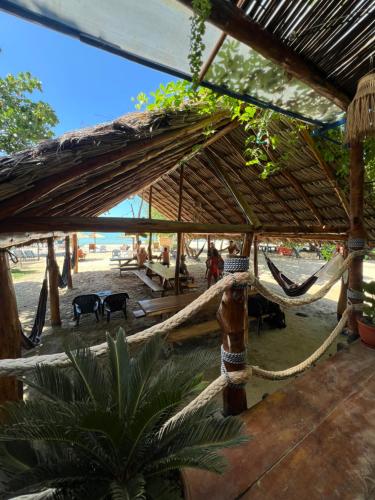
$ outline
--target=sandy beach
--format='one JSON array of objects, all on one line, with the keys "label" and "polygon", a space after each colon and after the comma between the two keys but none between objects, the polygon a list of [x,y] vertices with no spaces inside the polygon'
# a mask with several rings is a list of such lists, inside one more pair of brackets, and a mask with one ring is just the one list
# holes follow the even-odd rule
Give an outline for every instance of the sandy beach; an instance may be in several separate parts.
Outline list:
[{"label": "sandy beach", "polygon": [[[60,290],[60,303],[62,326],[58,328],[52,328],[49,323],[49,311],[40,347],[24,352],[24,356],[60,352],[77,334],[87,346],[103,342],[107,331],[113,334],[121,325],[129,336],[160,321],[158,317],[135,319],[131,311],[139,308],[137,301],[143,299],[152,297],[148,288],[131,272],[119,276],[119,271],[113,268],[110,261],[111,252],[104,253],[87,253],[86,260],[79,262],[79,273],[73,276],[73,290]],[[266,323],[259,337],[255,333],[255,325],[250,322],[248,353],[250,363],[268,369],[276,370],[287,368],[303,360],[317,348],[333,329],[336,323],[336,305],[341,285],[337,283],[323,299],[310,305],[285,311],[287,328],[283,329],[269,329]],[[108,325],[103,319],[97,324],[94,315],[86,315],[82,317],[80,325],[77,329],[73,320],[72,301],[75,296],[86,293],[95,293],[103,290],[110,290],[114,293],[119,292],[127,292],[130,297],[128,305],[128,320],[124,319],[122,313],[115,313]],[[45,260],[42,256],[39,261],[25,262],[16,266],[19,271],[13,274],[20,318],[25,332],[29,332],[32,326],[40,289],[45,270]],[[207,378],[211,380],[218,376],[220,361],[220,331],[207,336],[184,342],[169,349],[169,354],[184,363],[184,353],[193,349],[203,350],[213,353],[214,366],[207,366]],[[305,253],[301,259],[272,255],[273,262],[291,278],[299,283],[320,268],[323,262],[314,255]],[[251,406],[267,394],[290,381],[267,381],[254,377],[247,386],[248,402]],[[200,262],[188,260],[189,271],[194,275],[200,291],[206,290],[204,255]],[[270,287],[279,293],[283,293],[273,279],[266,266],[262,255],[259,255],[259,277]],[[364,261],[364,280],[375,279],[375,262]],[[214,318],[214,310],[203,311],[193,322]],[[336,351],[337,342],[346,343],[346,338],[341,335],[325,356],[329,356]],[[308,293],[314,293],[322,283],[319,279]],[[62,267],[63,257],[58,251],[58,265]]]}]

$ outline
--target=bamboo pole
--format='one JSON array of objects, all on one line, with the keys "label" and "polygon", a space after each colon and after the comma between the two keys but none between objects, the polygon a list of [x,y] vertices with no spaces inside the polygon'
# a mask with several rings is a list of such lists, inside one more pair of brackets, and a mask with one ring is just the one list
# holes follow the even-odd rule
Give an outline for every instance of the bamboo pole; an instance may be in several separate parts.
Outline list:
[{"label": "bamboo pole", "polygon": [[[350,175],[349,179],[350,185],[350,224],[349,251],[354,248],[359,250],[364,247],[365,231],[363,223],[364,201],[364,172],[363,149],[363,144],[359,142],[350,144]],[[352,304],[359,304],[363,303],[363,298],[359,298],[363,289],[362,287],[363,281],[363,257],[357,257],[351,261],[349,269],[348,297]],[[361,311],[352,310],[349,315],[348,320],[348,325],[349,339],[353,340],[358,337],[358,329],[357,320],[362,315]],[[357,294],[357,299],[349,294]]]},{"label": "bamboo pole", "polygon": [[[1,306],[0,323],[0,359],[6,359],[19,358],[21,355],[21,340],[20,327],[16,298],[10,268],[8,254],[6,250],[0,250],[0,302]],[[22,395],[18,381],[15,377],[0,377],[0,404],[11,401],[22,399]]]},{"label": "bamboo pole", "polygon": [[[180,292],[180,269],[181,253],[183,242],[183,233],[178,233],[177,244],[176,266],[175,271],[175,293],[177,296]],[[178,221],[181,221],[182,208],[183,200],[183,193],[184,171],[184,165],[182,164],[180,168],[179,189],[179,201],[177,217]]]},{"label": "bamboo pole", "polygon": [[76,233],[75,232],[72,236],[73,249],[74,261],[74,272],[75,274],[78,273],[78,238]]},{"label": "bamboo pole", "polygon": [[72,289],[73,287],[72,276],[71,271],[71,267],[70,248],[70,238],[71,237],[67,236],[65,238],[65,255],[68,260],[68,268],[67,281],[67,285],[68,289]]},{"label": "bamboo pole", "polygon": [[[344,274],[341,278],[341,284],[339,297],[337,305],[337,320],[339,321],[341,318],[343,313],[347,306],[347,294],[348,284],[347,275],[345,279],[345,274],[347,274],[348,273],[344,273]],[[344,257],[345,259],[348,255],[348,250],[346,246],[344,246],[343,258]]]},{"label": "bamboo pole", "polygon": [[49,286],[50,313],[51,324],[53,326],[61,326],[60,309],[59,302],[58,279],[58,269],[56,260],[55,255],[53,238],[48,238],[47,242],[48,244],[48,264]]}]

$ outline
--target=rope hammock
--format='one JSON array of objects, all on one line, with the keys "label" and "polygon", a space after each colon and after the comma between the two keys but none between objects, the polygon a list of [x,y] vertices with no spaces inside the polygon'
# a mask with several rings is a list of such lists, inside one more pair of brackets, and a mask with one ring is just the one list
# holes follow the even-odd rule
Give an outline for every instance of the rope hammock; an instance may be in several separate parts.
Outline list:
[{"label": "rope hammock", "polygon": [[59,272],[58,277],[58,286],[61,290],[62,289],[66,288],[68,283],[68,278],[69,268],[71,264],[72,260],[69,254],[65,253],[62,271],[62,273]]},{"label": "rope hammock", "polygon": [[21,323],[20,326],[20,330],[22,338],[22,344],[25,349],[31,349],[37,346],[40,342],[41,337],[45,323],[46,314],[47,306],[48,290],[47,277],[47,271],[48,267],[47,265],[39,297],[38,304],[33,326],[30,335],[27,336],[22,329]]},{"label": "rope hammock", "polygon": [[323,275],[323,271],[327,271],[327,268],[332,268],[332,263],[338,256],[333,259],[322,266],[313,274],[301,283],[296,283],[290,279],[282,273],[264,251],[263,253],[264,257],[266,261],[268,267],[272,275],[275,280],[283,290],[287,296],[292,297],[298,297],[305,294],[316,282]]}]

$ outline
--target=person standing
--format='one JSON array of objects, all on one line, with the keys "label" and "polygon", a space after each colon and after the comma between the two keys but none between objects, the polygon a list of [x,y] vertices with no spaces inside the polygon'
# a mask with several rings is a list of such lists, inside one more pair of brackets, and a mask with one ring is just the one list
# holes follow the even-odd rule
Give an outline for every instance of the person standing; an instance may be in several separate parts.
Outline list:
[{"label": "person standing", "polygon": [[211,287],[212,278],[216,284],[219,277],[219,260],[220,258],[218,250],[215,247],[212,252],[212,256],[209,258],[208,263],[208,277],[207,275],[208,284],[207,288]]},{"label": "person standing", "polygon": [[161,254],[161,262],[163,266],[169,267],[170,265],[170,256],[169,252],[168,247],[164,247],[164,248]]},{"label": "person standing", "polygon": [[229,255],[232,256],[238,254],[240,251],[237,246],[232,239],[229,243],[228,250]]}]

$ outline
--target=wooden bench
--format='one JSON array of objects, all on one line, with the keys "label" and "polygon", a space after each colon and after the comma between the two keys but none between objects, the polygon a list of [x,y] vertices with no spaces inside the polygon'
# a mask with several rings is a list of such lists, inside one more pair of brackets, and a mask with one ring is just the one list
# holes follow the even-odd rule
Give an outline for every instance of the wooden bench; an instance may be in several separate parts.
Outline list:
[{"label": "wooden bench", "polygon": [[141,310],[133,310],[132,312],[134,317],[137,319],[147,316],[146,315],[144,311],[140,309]]},{"label": "wooden bench", "polygon": [[153,299],[138,301],[138,303],[147,316],[156,316],[158,315],[174,313],[182,309],[200,296],[200,292],[194,292],[196,293],[191,293],[179,295],[174,295]]},{"label": "wooden bench", "polygon": [[163,294],[165,290],[164,290],[163,286],[155,282],[150,278],[148,277],[144,271],[135,270],[131,271],[141,280],[154,292],[160,292]]}]

